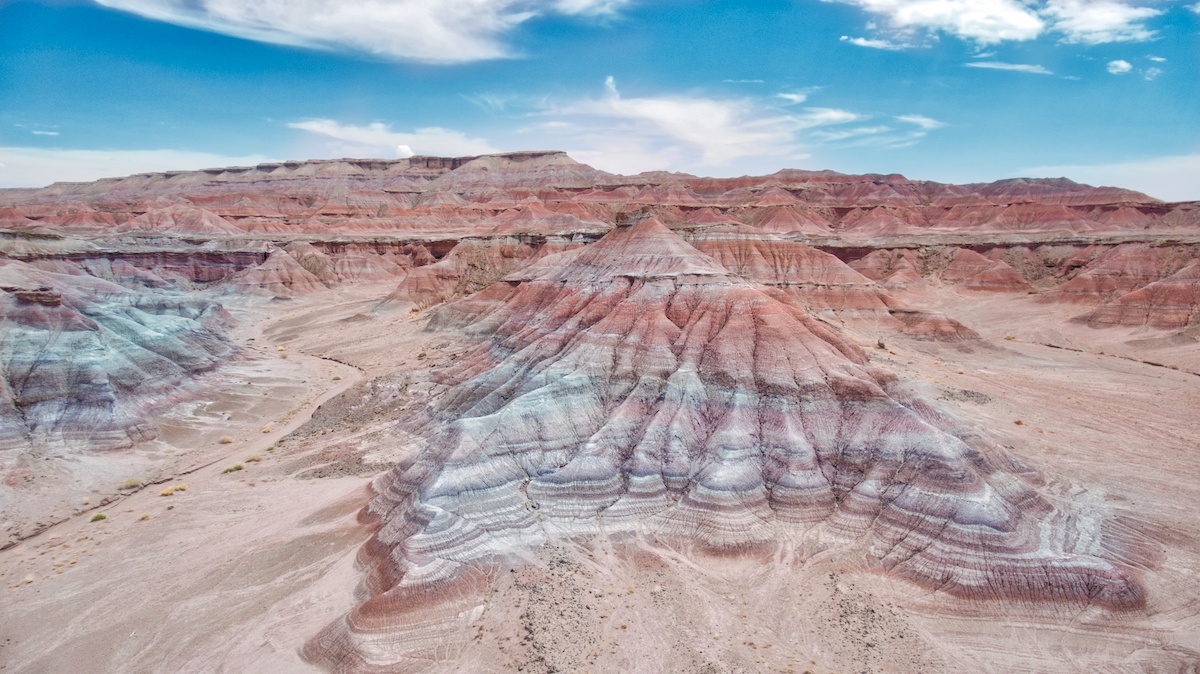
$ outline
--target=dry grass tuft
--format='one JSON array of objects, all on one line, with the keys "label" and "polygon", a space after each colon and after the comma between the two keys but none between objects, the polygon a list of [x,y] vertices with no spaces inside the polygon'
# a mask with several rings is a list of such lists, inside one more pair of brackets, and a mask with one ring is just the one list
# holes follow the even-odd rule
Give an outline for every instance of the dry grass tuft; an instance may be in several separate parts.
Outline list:
[{"label": "dry grass tuft", "polygon": [[333,381],[339,381],[343,378],[339,375],[334,375],[332,378]]},{"label": "dry grass tuft", "polygon": [[235,464],[225,468],[221,473],[225,474],[243,470],[244,466],[241,464]]},{"label": "dry grass tuft", "polygon": [[119,491],[123,491],[135,489],[143,486],[144,482],[139,478],[130,477],[123,481],[118,488]]},{"label": "dry grass tuft", "polygon": [[253,455],[244,459],[244,462],[248,463],[257,462],[261,462],[263,458],[259,455]]},{"label": "dry grass tuft", "polygon": [[151,519],[150,515],[148,514],[142,514],[138,521],[147,521]]},{"label": "dry grass tuft", "polygon": [[180,484],[176,485],[165,488],[160,491],[160,496],[171,496],[178,492],[182,492],[187,490],[187,484]]},{"label": "dry grass tuft", "polygon": [[101,521],[107,519],[106,515],[103,513],[96,513],[90,518],[90,522],[94,522]]},{"label": "dry grass tuft", "polygon": [[233,443],[233,437],[226,435],[224,435],[219,438],[219,444],[229,444]]}]

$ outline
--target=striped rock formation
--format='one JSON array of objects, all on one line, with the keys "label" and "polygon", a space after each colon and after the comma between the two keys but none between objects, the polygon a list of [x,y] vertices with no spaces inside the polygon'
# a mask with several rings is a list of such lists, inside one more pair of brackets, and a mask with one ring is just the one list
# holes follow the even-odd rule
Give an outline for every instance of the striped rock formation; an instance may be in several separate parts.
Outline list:
[{"label": "striped rock formation", "polygon": [[481,344],[443,374],[444,392],[404,427],[426,443],[416,455],[378,478],[368,511],[380,528],[359,556],[369,569],[359,606],[307,644],[306,657],[338,672],[420,670],[446,648],[447,625],[470,617],[495,571],[514,567],[540,546],[566,541],[650,539],[690,551],[734,554],[841,549],[882,573],[968,598],[1078,601],[1119,608],[1140,606],[1144,593],[1133,571],[1117,561],[1122,544],[1101,532],[1102,516],[1068,511],[1039,494],[1036,472],[912,393],[896,378],[871,366],[863,351],[811,316],[785,293],[747,282],[652,218],[615,229],[591,246],[546,257],[475,295],[440,309]]}]

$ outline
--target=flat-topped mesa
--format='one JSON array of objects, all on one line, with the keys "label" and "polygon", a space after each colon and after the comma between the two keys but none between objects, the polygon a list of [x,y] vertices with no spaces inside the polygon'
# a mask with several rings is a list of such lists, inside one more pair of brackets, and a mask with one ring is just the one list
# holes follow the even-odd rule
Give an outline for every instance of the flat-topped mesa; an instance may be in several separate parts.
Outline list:
[{"label": "flat-topped mesa", "polygon": [[[783,170],[768,176],[709,178],[657,171],[630,176],[615,175],[578,163],[560,151],[534,151],[447,158],[418,156],[402,159],[341,159],[273,162],[252,166],[144,174],[85,183],[59,183],[43,189],[0,190],[0,222],[22,230],[36,223],[100,235],[127,222],[139,234],[158,230],[216,237],[239,232],[285,233],[422,231],[458,235],[496,229],[497,233],[592,231],[608,226],[614,213],[637,206],[650,208],[668,223],[741,223],[779,234],[838,237],[864,241],[901,236],[936,237],[958,232],[1005,237],[1020,233],[1074,236],[1097,232],[1178,230],[1200,226],[1196,203],[1168,204],[1135,191],[1092,187],[1060,179],[1012,179],[989,184],[950,185],[890,175],[847,175],[824,171]],[[140,218],[166,203],[202,209],[213,217],[179,214]],[[527,212],[524,221],[513,210]]]},{"label": "flat-topped mesa", "polygon": [[471,615],[473,591],[486,587],[495,570],[520,564],[535,548],[560,541],[651,539],[684,550],[727,554],[838,549],[870,568],[966,598],[1010,598],[1133,607],[1143,603],[1143,591],[1131,569],[1111,559],[1123,546],[1101,531],[1103,516],[1077,517],[1039,494],[1032,469],[914,395],[892,376],[871,366],[862,350],[797,306],[734,275],[654,219],[614,229],[591,246],[550,256],[465,300],[446,306],[484,340],[442,374],[446,391],[403,427],[427,440],[418,455],[378,478],[369,511],[380,527],[359,558],[371,568],[364,589],[369,599],[308,644],[307,656],[338,671],[391,671],[433,656],[449,617],[434,617],[437,605],[453,604],[452,615]]}]

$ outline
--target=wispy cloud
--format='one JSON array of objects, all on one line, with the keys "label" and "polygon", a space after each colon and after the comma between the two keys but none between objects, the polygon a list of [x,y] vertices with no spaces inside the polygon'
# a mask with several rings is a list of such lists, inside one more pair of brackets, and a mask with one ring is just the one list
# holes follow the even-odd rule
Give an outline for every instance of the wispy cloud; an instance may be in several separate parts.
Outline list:
[{"label": "wispy cloud", "polygon": [[1156,56],[1150,55],[1152,56],[1147,56],[1148,59],[1152,61],[1161,63],[1167,61],[1167,59],[1162,57]]},{"label": "wispy cloud", "polygon": [[906,45],[894,43],[888,40],[875,38],[852,37],[844,35],[840,37],[840,41],[847,42],[854,45],[862,47],[885,50],[900,50],[906,48]]},{"label": "wispy cloud", "polygon": [[969,62],[964,64],[966,67],[1001,70],[1044,75],[1050,75],[1054,73],[1041,65],[1027,64],[1016,64],[1003,62],[987,61],[980,62]]},{"label": "wispy cloud", "polygon": [[1142,74],[1144,80],[1149,81],[1153,80],[1163,73],[1162,69],[1153,67],[1144,70]]},{"label": "wispy cloud", "polygon": [[1056,177],[1065,176],[1077,181],[1099,186],[1118,186],[1138,190],[1157,198],[1173,201],[1200,200],[1200,181],[1195,180],[1200,173],[1200,154],[1165,156],[1104,164],[1043,166],[1021,169],[1020,174],[1035,177]]},{"label": "wispy cloud", "polygon": [[643,154],[674,157],[687,163],[702,166],[723,165],[744,157],[767,155],[785,156],[798,152],[795,134],[800,128],[838,122],[830,118],[827,113],[809,111],[805,119],[757,104],[750,99],[734,98],[725,99],[696,96],[623,97],[618,90],[614,79],[610,76],[605,83],[605,94],[602,98],[581,100],[553,107],[545,112],[548,116],[569,124],[572,131],[592,142],[605,137],[618,144],[638,144],[654,150]]},{"label": "wispy cloud", "polygon": [[60,135],[60,132],[56,131],[34,130],[30,132],[34,135],[47,136],[56,136]]},{"label": "wispy cloud", "polygon": [[574,156],[605,170],[628,173],[659,169],[731,175],[731,171],[762,172],[772,166],[795,165],[818,147],[867,145],[886,148],[902,147],[914,143],[943,123],[919,114],[895,116],[894,123],[866,123],[874,116],[831,106],[805,106],[819,89],[811,88],[777,94],[771,97],[721,97],[698,94],[626,96],[618,89],[616,81],[609,77],[602,97],[547,104],[538,114],[543,121],[525,130],[529,133],[562,140],[540,143],[564,147]]},{"label": "wispy cloud", "polygon": [[796,92],[784,92],[784,94],[775,94],[775,98],[779,98],[792,106],[797,106],[799,104],[809,100],[808,92],[804,91],[800,91]]},{"label": "wispy cloud", "polygon": [[1119,75],[1128,73],[1132,71],[1133,67],[1128,61],[1122,60],[1112,60],[1107,63],[1106,69],[1110,74]]},{"label": "wispy cloud", "polygon": [[765,81],[761,79],[725,79],[721,82],[728,83],[751,84],[761,84]]},{"label": "wispy cloud", "polygon": [[435,127],[420,128],[410,133],[393,131],[390,125],[376,122],[363,126],[341,123],[331,119],[314,119],[286,124],[290,128],[301,130],[335,141],[327,148],[343,156],[383,155],[389,157],[407,157],[416,154],[440,156],[465,156],[493,153],[499,151],[483,139],[470,137],[460,131]]},{"label": "wispy cloud", "polygon": [[505,37],[516,27],[536,17],[549,14],[572,15],[612,15],[629,0],[363,0],[355,3],[338,0],[95,0],[98,4],[155,20],[262,42],[314,48],[363,52],[387,58],[436,63],[457,63],[513,56]]},{"label": "wispy cloud", "polygon": [[915,125],[927,131],[945,127],[946,123],[922,115],[914,114],[900,115],[895,117],[897,120]]},{"label": "wispy cloud", "polygon": [[1051,0],[1042,12],[1051,22],[1056,31],[1063,33],[1065,42],[1096,45],[1107,43],[1145,41],[1153,38],[1156,33],[1145,26],[1144,20],[1161,14],[1161,10],[1145,7],[1136,7],[1117,0]]},{"label": "wispy cloud", "polygon": [[188,170],[239,165],[253,165],[272,160],[264,155],[230,156],[211,153],[169,149],[145,150],[87,150],[20,147],[0,147],[0,187],[41,187],[57,181],[89,181],[107,177],[119,177],[137,173],[173,170]]}]

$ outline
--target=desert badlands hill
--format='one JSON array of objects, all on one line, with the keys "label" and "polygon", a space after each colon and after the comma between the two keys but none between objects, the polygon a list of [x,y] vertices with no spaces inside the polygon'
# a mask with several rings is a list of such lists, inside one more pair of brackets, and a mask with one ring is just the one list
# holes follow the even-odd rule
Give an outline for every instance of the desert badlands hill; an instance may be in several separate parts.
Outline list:
[{"label": "desert badlands hill", "polygon": [[1164,203],[1141,193],[1056,179],[949,185],[884,176],[789,170],[767,176],[717,179],[667,173],[608,175],[552,151],[471,157],[312,161],[155,174],[0,193],[0,670],[19,672],[1195,672],[1200,664],[1200,202]]}]

